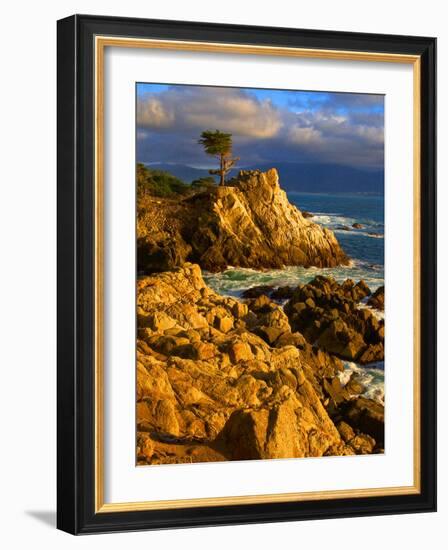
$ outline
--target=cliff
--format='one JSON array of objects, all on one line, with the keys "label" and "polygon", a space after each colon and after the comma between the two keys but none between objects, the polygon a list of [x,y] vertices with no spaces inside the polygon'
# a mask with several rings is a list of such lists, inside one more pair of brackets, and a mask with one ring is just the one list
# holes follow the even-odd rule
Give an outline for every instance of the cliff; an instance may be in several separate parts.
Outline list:
[{"label": "cliff", "polygon": [[187,261],[197,263],[204,269],[215,272],[230,266],[259,269],[268,268],[279,268],[289,265],[328,267],[347,264],[348,259],[332,232],[305,218],[299,210],[289,202],[285,192],[280,188],[278,174],[274,168],[266,172],[254,171],[241,172],[225,186],[209,189],[186,198],[164,199],[147,196],[140,198],[138,206],[137,237],[139,271],[147,273],[166,270],[183,265]]},{"label": "cliff", "polygon": [[359,396],[363,389],[354,379],[343,388],[338,376],[344,367],[339,359],[312,346],[299,332],[295,332],[285,312],[265,295],[243,302],[216,294],[205,285],[199,266],[187,263],[182,268],[139,278],[137,285],[137,459],[139,464],[150,464],[362,454],[382,451],[384,409],[375,402]]}]

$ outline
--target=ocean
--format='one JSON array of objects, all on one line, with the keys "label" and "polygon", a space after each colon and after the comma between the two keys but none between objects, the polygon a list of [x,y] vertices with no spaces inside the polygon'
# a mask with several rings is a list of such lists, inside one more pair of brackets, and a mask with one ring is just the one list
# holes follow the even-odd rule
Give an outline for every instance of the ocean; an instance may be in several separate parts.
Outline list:
[{"label": "ocean", "polygon": [[[350,277],[356,282],[363,279],[373,291],[384,284],[384,197],[379,195],[343,193],[339,194],[321,194],[288,192],[288,199],[300,209],[314,214],[311,220],[334,231],[341,246],[351,259],[351,265],[333,268],[317,268],[287,267],[280,269],[260,271],[242,268],[231,268],[216,274],[204,273],[205,282],[219,294],[239,298],[244,290],[263,284],[277,286],[296,286],[310,281],[318,274],[330,276],[341,282]],[[346,362],[345,371],[341,376],[341,381],[346,382],[353,371],[357,372],[366,388],[365,395],[384,403],[384,362],[363,366]],[[355,229],[351,226],[355,223],[361,224],[363,228]]]}]

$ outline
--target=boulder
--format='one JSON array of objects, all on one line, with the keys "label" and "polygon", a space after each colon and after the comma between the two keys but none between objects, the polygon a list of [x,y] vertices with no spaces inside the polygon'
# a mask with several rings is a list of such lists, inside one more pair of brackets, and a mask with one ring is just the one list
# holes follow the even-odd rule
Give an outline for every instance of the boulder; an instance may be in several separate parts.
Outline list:
[{"label": "boulder", "polygon": [[147,273],[167,271],[176,267],[182,265],[186,262],[192,251],[191,245],[186,242],[179,233],[171,234],[157,231],[153,234],[147,233],[141,236],[137,227],[137,257],[138,271]]},{"label": "boulder", "polygon": [[[255,409],[241,409],[232,413],[223,430],[220,437],[232,459],[237,460],[279,458],[288,458],[308,456],[323,456],[330,446],[341,442],[339,434],[328,417],[328,431],[317,425],[315,412],[310,408],[300,406],[295,398],[289,397],[282,403]],[[311,399],[317,403],[315,394]]]},{"label": "boulder", "polygon": [[364,434],[358,434],[347,443],[352,447],[356,454],[364,455],[367,454],[372,454],[376,444],[375,440],[371,436]]},{"label": "boulder", "polygon": [[236,381],[236,387],[240,395],[241,400],[248,406],[258,406],[261,402],[260,400],[272,394],[272,389],[268,386],[264,380],[255,377],[249,374],[244,374]]},{"label": "boulder", "polygon": [[289,332],[283,332],[275,341],[275,347],[293,346],[298,347],[302,349],[306,344],[306,340],[303,335],[297,332],[293,333]]},{"label": "boulder", "polygon": [[323,380],[323,388],[325,392],[332,400],[334,405],[336,406],[340,403],[346,400],[348,396],[347,390],[343,387],[338,377],[335,376],[329,379],[325,378]]},{"label": "boulder", "polygon": [[237,363],[241,361],[246,361],[250,360],[254,358],[250,345],[247,343],[239,341],[233,341],[229,346],[228,351],[230,358],[233,363]]},{"label": "boulder", "polygon": [[147,340],[151,347],[157,351],[164,355],[168,355],[173,354],[174,350],[181,348],[190,344],[190,340],[186,337],[165,335],[158,335],[158,334]]},{"label": "boulder", "polygon": [[342,438],[353,450],[357,454],[372,454],[375,448],[376,443],[374,439],[369,435],[360,433],[356,434],[352,427],[344,421],[342,421],[337,424],[337,428]]},{"label": "boulder", "polygon": [[330,277],[319,276],[305,285],[299,285],[286,305],[284,309],[288,317],[292,331],[299,331],[308,341],[329,353],[334,354],[344,359],[364,364],[384,359],[384,321],[377,319],[368,308],[358,303],[372,293],[366,283],[362,280],[357,283],[349,279],[340,284]]},{"label": "boulder", "polygon": [[294,288],[288,285],[280,287],[279,287],[272,291],[270,294],[271,299],[278,301],[282,301],[291,298],[294,292]]},{"label": "boulder", "polygon": [[376,442],[380,447],[384,447],[384,406],[374,400],[363,397],[358,397],[357,399],[347,402],[340,412],[346,422],[363,433],[369,435],[374,438]]},{"label": "boulder", "polygon": [[269,296],[274,289],[274,286],[270,285],[258,285],[245,290],[242,293],[242,298],[248,299],[255,298],[256,298],[262,295]]},{"label": "boulder", "polygon": [[358,357],[358,362],[362,364],[366,364],[378,361],[384,360],[384,347],[383,343],[377,343],[379,344],[368,345]]},{"label": "boulder", "polygon": [[248,305],[237,301],[235,301],[232,306],[232,313],[236,319],[243,319],[248,313]]},{"label": "boulder", "polygon": [[267,313],[272,309],[276,307],[271,301],[265,294],[261,294],[254,299],[248,301],[248,306],[250,310],[259,313]]},{"label": "boulder", "polygon": [[355,361],[361,354],[365,347],[365,343],[361,335],[348,327],[344,321],[340,320],[333,320],[319,336],[316,344],[320,348],[330,353],[332,353],[350,361]]},{"label": "boulder", "polygon": [[368,286],[365,282],[364,280],[360,280],[353,288],[352,293],[353,301],[358,302],[371,294],[371,292]]},{"label": "boulder", "polygon": [[154,453],[155,447],[154,443],[148,434],[144,432],[137,432],[137,458],[141,460],[147,461],[152,459]]},{"label": "boulder", "polygon": [[377,289],[369,299],[367,303],[370,307],[383,311],[384,311],[384,286],[382,286]]},{"label": "boulder", "polygon": [[359,378],[360,378],[358,374],[356,373],[352,373],[349,380],[345,386],[345,390],[349,393],[350,396],[355,396],[361,394],[365,391],[365,386],[360,382]]},{"label": "boulder", "polygon": [[278,327],[270,326],[260,326],[255,329],[255,333],[259,335],[266,342],[271,345],[274,345],[281,335],[286,333],[285,331]]},{"label": "boulder", "polygon": [[227,333],[233,328],[234,322],[233,318],[229,316],[225,316],[223,317],[217,317],[215,318],[214,327],[218,330],[222,332]]},{"label": "boulder", "polygon": [[149,400],[145,402],[137,403],[137,422],[141,429],[148,425],[159,431],[163,434],[175,437],[179,436],[179,424],[176,413],[175,402],[169,399],[161,399],[156,402]]},{"label": "boulder", "polygon": [[176,324],[176,320],[175,320],[162,311],[157,311],[145,317],[139,324],[139,326],[145,327],[145,326],[157,332],[163,332],[174,327]]},{"label": "boulder", "polygon": [[342,439],[346,442],[350,441],[355,437],[355,433],[351,426],[345,422],[341,420],[336,426],[340,434]]}]

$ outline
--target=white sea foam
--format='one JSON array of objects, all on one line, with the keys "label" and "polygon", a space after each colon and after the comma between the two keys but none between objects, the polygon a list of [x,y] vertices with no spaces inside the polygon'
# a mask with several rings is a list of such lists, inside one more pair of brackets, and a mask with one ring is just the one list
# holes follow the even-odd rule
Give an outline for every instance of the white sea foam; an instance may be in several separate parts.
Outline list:
[{"label": "white sea foam", "polygon": [[[362,231],[362,229],[373,230],[377,231],[380,235],[384,227],[382,222],[366,218],[355,218],[334,213],[319,213],[314,214],[311,220],[316,223],[320,224],[335,231],[340,231],[339,227],[349,227],[353,234],[357,234],[366,236],[370,236],[368,231]],[[362,228],[358,229],[351,227],[356,223],[362,224]]]},{"label": "white sea foam", "polygon": [[[332,222],[332,215],[331,215],[327,214],[315,214],[317,215],[313,215],[312,220],[313,222],[318,223],[324,225],[330,225]],[[333,215],[334,217],[335,216],[337,215]]]},{"label": "white sea foam", "polygon": [[348,234],[352,236],[366,237],[369,238],[383,239],[384,235],[383,234],[371,233],[360,231],[341,229],[333,229],[334,234]]},{"label": "white sea foam", "polygon": [[[358,304],[358,308],[361,309],[367,309],[371,311],[375,317],[379,320],[384,320],[385,316],[384,315],[384,311],[374,308],[368,305],[363,301]],[[368,300],[370,298],[369,296],[364,300]]]},{"label": "white sea foam", "polygon": [[384,271],[383,266],[370,264],[360,260],[352,260],[348,266],[340,266],[333,268],[326,268],[291,266],[282,269],[262,270],[257,270],[246,268],[236,268],[230,267],[219,273],[210,273],[204,272],[204,278],[207,284],[218,293],[225,295],[237,297],[241,295],[244,290],[261,285],[271,285],[275,287],[288,285],[293,287],[310,282],[316,275],[333,276],[338,282],[342,282],[348,278],[358,281],[362,278],[373,291],[384,284]]},{"label": "white sea foam", "polygon": [[352,362],[344,362],[344,371],[339,374],[339,378],[343,386],[346,385],[353,373],[356,373],[360,382],[366,388],[362,395],[383,404],[385,395],[384,388],[384,362],[378,362],[363,366]]}]

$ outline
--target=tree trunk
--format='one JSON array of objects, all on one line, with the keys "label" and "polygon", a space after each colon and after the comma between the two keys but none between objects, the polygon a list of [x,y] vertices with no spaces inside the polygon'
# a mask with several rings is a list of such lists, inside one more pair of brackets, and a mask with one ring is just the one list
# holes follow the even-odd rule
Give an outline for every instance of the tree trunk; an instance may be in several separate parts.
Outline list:
[{"label": "tree trunk", "polygon": [[224,155],[221,155],[220,160],[220,186],[224,186],[225,184],[225,174],[224,159]]}]

